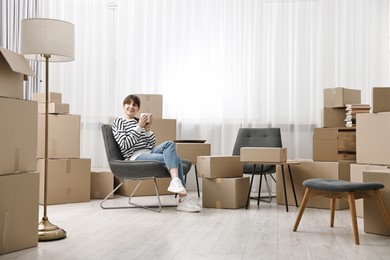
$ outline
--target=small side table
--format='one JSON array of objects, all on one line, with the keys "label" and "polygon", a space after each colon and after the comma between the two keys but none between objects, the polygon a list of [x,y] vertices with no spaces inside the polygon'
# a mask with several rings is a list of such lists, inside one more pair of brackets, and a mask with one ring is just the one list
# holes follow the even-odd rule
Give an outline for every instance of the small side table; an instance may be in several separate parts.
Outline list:
[{"label": "small side table", "polygon": [[[296,165],[301,163],[298,161],[289,160],[285,162],[270,162],[262,161],[260,158],[259,160],[247,161],[242,161],[242,163],[251,164],[275,165],[280,165],[281,167],[282,172],[283,184],[286,210],[288,213],[288,202],[286,188],[285,180],[284,167],[287,166],[290,178],[292,188],[294,196],[296,207],[298,207],[298,203],[297,201],[295,189],[292,176],[291,171],[290,165]],[[250,199],[251,189],[251,184],[249,191],[247,200],[246,209],[248,208]],[[253,178],[252,176],[251,183],[252,185]]]}]

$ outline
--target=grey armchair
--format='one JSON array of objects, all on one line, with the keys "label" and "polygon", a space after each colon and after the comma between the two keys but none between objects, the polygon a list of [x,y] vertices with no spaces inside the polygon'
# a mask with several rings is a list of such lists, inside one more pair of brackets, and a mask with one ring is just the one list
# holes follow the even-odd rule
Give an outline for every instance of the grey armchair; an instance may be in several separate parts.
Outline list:
[{"label": "grey armchair", "polygon": [[[115,177],[119,179],[120,183],[116,186],[112,192],[106,196],[100,204],[103,209],[126,208],[130,208],[139,207],[155,211],[160,212],[163,205],[161,204],[160,197],[156,180],[158,178],[169,178],[171,177],[165,165],[157,161],[125,161],[123,158],[118,145],[112,134],[112,126],[109,124],[104,124],[101,126],[107,158],[110,168]],[[158,205],[152,206],[143,206],[131,202],[132,197],[138,188],[142,181],[148,179],[153,179]],[[129,196],[128,205],[124,206],[104,206],[105,201],[127,180],[141,180]],[[182,159],[183,171],[185,175],[188,173],[192,165],[190,161]],[[174,205],[166,205],[170,207]],[[157,207],[159,209],[153,209]]]},{"label": "grey armchair", "polygon": [[[235,144],[233,150],[233,155],[240,155],[240,147],[282,147],[282,142],[281,137],[280,128],[241,128],[237,135]],[[275,178],[271,175],[276,171],[276,165],[250,164],[243,164],[243,174],[252,174],[251,178],[246,208],[248,208],[251,190],[252,190],[253,181],[255,174],[260,176],[259,184],[257,201],[257,205],[259,205],[260,199],[260,194],[262,181],[262,177],[264,176],[266,183],[269,195],[269,201],[273,200],[272,199],[271,190],[268,183],[267,178],[267,174],[276,182]]]}]

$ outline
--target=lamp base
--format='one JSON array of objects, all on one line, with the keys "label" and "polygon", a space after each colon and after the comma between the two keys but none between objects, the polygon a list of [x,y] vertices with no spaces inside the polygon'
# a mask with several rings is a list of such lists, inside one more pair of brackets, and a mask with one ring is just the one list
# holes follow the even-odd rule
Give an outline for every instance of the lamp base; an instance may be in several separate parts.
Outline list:
[{"label": "lamp base", "polygon": [[57,240],[62,239],[66,237],[66,231],[51,223],[50,222],[47,217],[43,217],[38,227],[38,240],[41,241],[46,241]]}]

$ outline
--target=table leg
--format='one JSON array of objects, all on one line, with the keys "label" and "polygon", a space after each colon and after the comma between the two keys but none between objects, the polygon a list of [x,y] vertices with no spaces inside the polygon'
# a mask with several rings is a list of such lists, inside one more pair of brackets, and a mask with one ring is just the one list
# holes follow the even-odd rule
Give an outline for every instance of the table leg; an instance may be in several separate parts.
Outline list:
[{"label": "table leg", "polygon": [[197,189],[198,197],[200,197],[199,185],[198,178],[197,169],[196,165],[194,165],[196,181]]},{"label": "table leg", "polygon": [[284,194],[285,202],[286,210],[288,213],[288,203],[287,196],[286,187],[285,180],[284,169],[283,165],[281,165],[282,173],[283,182]]},{"label": "table leg", "polygon": [[246,208],[247,210],[249,205],[250,200],[251,190],[252,186],[255,173],[255,168],[256,166],[254,165],[253,171],[250,184],[248,195],[247,199]]},{"label": "table leg", "polygon": [[298,204],[296,194],[294,185],[292,176],[291,171],[290,165],[288,165],[288,167],[290,178],[292,188],[295,201],[296,207],[298,207]]}]

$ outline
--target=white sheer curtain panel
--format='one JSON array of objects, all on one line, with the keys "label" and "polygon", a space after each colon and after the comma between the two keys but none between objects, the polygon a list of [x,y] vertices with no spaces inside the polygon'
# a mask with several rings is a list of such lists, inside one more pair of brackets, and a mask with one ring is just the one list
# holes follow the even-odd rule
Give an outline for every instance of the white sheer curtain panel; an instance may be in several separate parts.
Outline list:
[{"label": "white sheer curtain panel", "polygon": [[164,98],[163,117],[177,119],[178,139],[206,139],[211,145],[213,154],[231,154],[237,132],[240,127],[281,127],[284,147],[288,148],[289,158],[312,158],[312,129],[321,126],[322,93],[324,88],[340,86],[361,89],[363,102],[370,102],[370,87],[389,85],[388,0],[382,0],[224,0],[94,0],[42,0],[43,16],[68,20],[76,25],[76,61],[52,66],[50,83],[52,91],[63,92],[64,102],[70,103],[71,112],[82,116],[82,156],[92,158],[92,167],[106,167],[106,162],[99,124],[108,120],[109,116],[122,114],[121,102],[125,96],[131,93],[162,94]]}]

